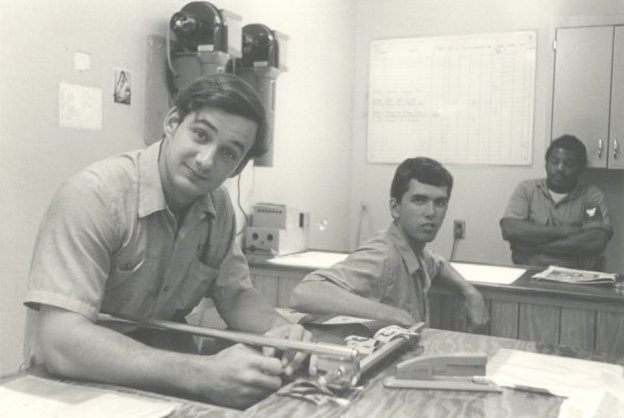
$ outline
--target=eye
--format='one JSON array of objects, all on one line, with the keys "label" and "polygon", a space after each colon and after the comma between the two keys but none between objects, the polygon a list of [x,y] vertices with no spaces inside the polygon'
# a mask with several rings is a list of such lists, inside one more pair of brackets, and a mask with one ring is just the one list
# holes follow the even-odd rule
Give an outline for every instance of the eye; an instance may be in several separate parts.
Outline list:
[{"label": "eye", "polygon": [[442,208],[446,207],[448,203],[448,199],[446,198],[441,198],[433,200],[436,207]]},{"label": "eye", "polygon": [[237,151],[233,149],[229,148],[221,148],[220,153],[225,159],[233,161],[233,160],[237,160],[239,156]]},{"label": "eye", "polygon": [[193,138],[196,142],[200,142],[202,143],[207,141],[208,139],[207,133],[200,129],[195,129],[191,132],[193,133]]},{"label": "eye", "polygon": [[415,195],[412,199],[413,202],[418,205],[422,205],[426,204],[429,200],[426,196],[419,195]]}]

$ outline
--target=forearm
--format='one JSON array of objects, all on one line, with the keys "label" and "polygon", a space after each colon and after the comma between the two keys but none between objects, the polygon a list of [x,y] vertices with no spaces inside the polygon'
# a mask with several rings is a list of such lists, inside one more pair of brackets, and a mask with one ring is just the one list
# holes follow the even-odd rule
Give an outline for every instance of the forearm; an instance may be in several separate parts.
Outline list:
[{"label": "forearm", "polygon": [[320,314],[341,314],[396,323],[403,325],[411,325],[415,320],[405,311],[396,307],[378,302],[350,292],[331,283],[319,281],[301,282],[293,291],[290,301],[290,306],[295,309],[304,312]]},{"label": "forearm", "polygon": [[455,270],[448,262],[444,262],[436,277],[436,281],[447,288],[454,293],[459,295],[463,298],[467,316],[471,324],[470,329],[476,330],[485,325],[489,320],[489,314],[488,309],[482,296],[478,290],[469,282],[462,277],[460,273]]},{"label": "forearm", "polygon": [[534,248],[538,251],[555,255],[572,255],[587,256],[598,255],[603,252],[609,239],[609,233],[601,229],[588,229],[573,235],[570,235],[564,238],[541,245]]},{"label": "forearm", "polygon": [[[209,358],[202,359],[198,356],[161,350],[146,346],[120,333],[92,323],[86,318],[71,312],[50,308],[43,308],[38,331],[41,339],[46,365],[50,372],[65,376],[154,390],[163,390],[176,393],[188,393],[210,397],[209,393],[197,393],[195,383],[199,361],[210,362]],[[210,379],[211,368],[204,365],[201,370],[206,373],[201,379]]]},{"label": "forearm", "polygon": [[464,297],[476,294],[479,294],[478,290],[469,282],[447,262],[445,261],[442,266],[435,279],[437,283],[457,295]]},{"label": "forearm", "polygon": [[261,334],[276,326],[289,323],[285,318],[278,314],[274,307],[268,303],[262,295],[254,288],[250,288],[239,291],[232,297],[227,300],[215,300],[215,304],[220,314],[229,327],[238,330]]},{"label": "forearm", "polygon": [[539,225],[526,220],[511,218],[503,218],[500,222],[503,238],[511,243],[522,246],[542,244],[561,239],[581,231],[581,226],[561,226]]}]

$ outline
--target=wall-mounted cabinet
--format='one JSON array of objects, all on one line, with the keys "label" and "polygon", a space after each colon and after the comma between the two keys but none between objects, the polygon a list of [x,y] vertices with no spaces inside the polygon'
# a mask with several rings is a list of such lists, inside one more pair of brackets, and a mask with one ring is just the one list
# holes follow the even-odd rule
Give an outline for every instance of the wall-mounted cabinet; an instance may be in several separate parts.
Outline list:
[{"label": "wall-mounted cabinet", "polygon": [[597,26],[558,28],[556,32],[552,130],[552,139],[567,133],[576,136],[584,142],[587,148],[590,167],[624,169],[624,25]]}]

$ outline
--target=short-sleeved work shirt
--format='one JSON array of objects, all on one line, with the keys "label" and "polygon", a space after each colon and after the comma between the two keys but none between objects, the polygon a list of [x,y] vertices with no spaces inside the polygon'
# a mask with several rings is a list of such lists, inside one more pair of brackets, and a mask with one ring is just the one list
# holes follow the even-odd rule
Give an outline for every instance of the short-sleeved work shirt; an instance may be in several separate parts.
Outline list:
[{"label": "short-sleeved work shirt", "polygon": [[[609,220],[608,211],[603,193],[596,187],[592,185],[578,184],[574,190],[557,203],[552,198],[548,190],[546,179],[534,179],[521,182],[516,188],[511,196],[503,216],[504,217],[526,220],[539,225],[548,226],[578,226],[584,228],[597,228],[604,229],[613,235],[613,230]],[[518,264],[544,266],[553,265],[575,268],[590,268],[594,257],[560,256],[541,253],[532,248],[511,244],[513,262]]]},{"label": "short-sleeved work shirt", "polygon": [[235,240],[235,223],[232,205],[225,189],[219,188],[192,204],[179,229],[176,219],[167,207],[158,167],[158,159],[161,143],[157,142],[146,149],[119,155],[92,165],[64,183],[55,196],[41,223],[31,267],[26,305],[36,309],[42,304],[53,306],[76,312],[94,320],[98,312],[118,313],[165,319],[185,317],[206,295],[225,302],[239,290],[252,287],[247,262]]},{"label": "short-sleeved work shirt", "polygon": [[366,298],[402,309],[410,313],[415,320],[428,322],[428,310],[427,293],[433,279],[437,276],[444,261],[440,256],[426,249],[419,254],[414,253],[399,228],[393,222],[387,231],[378,234],[352,253],[344,260],[328,268],[318,270],[306,276],[302,281],[327,281],[335,284],[348,291]]}]

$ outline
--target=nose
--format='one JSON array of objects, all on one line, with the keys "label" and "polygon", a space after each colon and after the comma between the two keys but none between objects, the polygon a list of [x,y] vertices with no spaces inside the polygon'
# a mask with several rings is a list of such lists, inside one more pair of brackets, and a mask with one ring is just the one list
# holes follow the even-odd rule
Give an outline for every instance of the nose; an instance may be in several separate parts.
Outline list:
[{"label": "nose", "polygon": [[196,165],[200,170],[205,171],[209,170],[212,168],[216,152],[216,147],[210,144],[201,149],[196,155],[195,159]]},{"label": "nose", "polygon": [[433,201],[429,201],[425,206],[424,211],[425,209],[425,216],[430,217],[436,216],[435,215],[435,204]]}]

